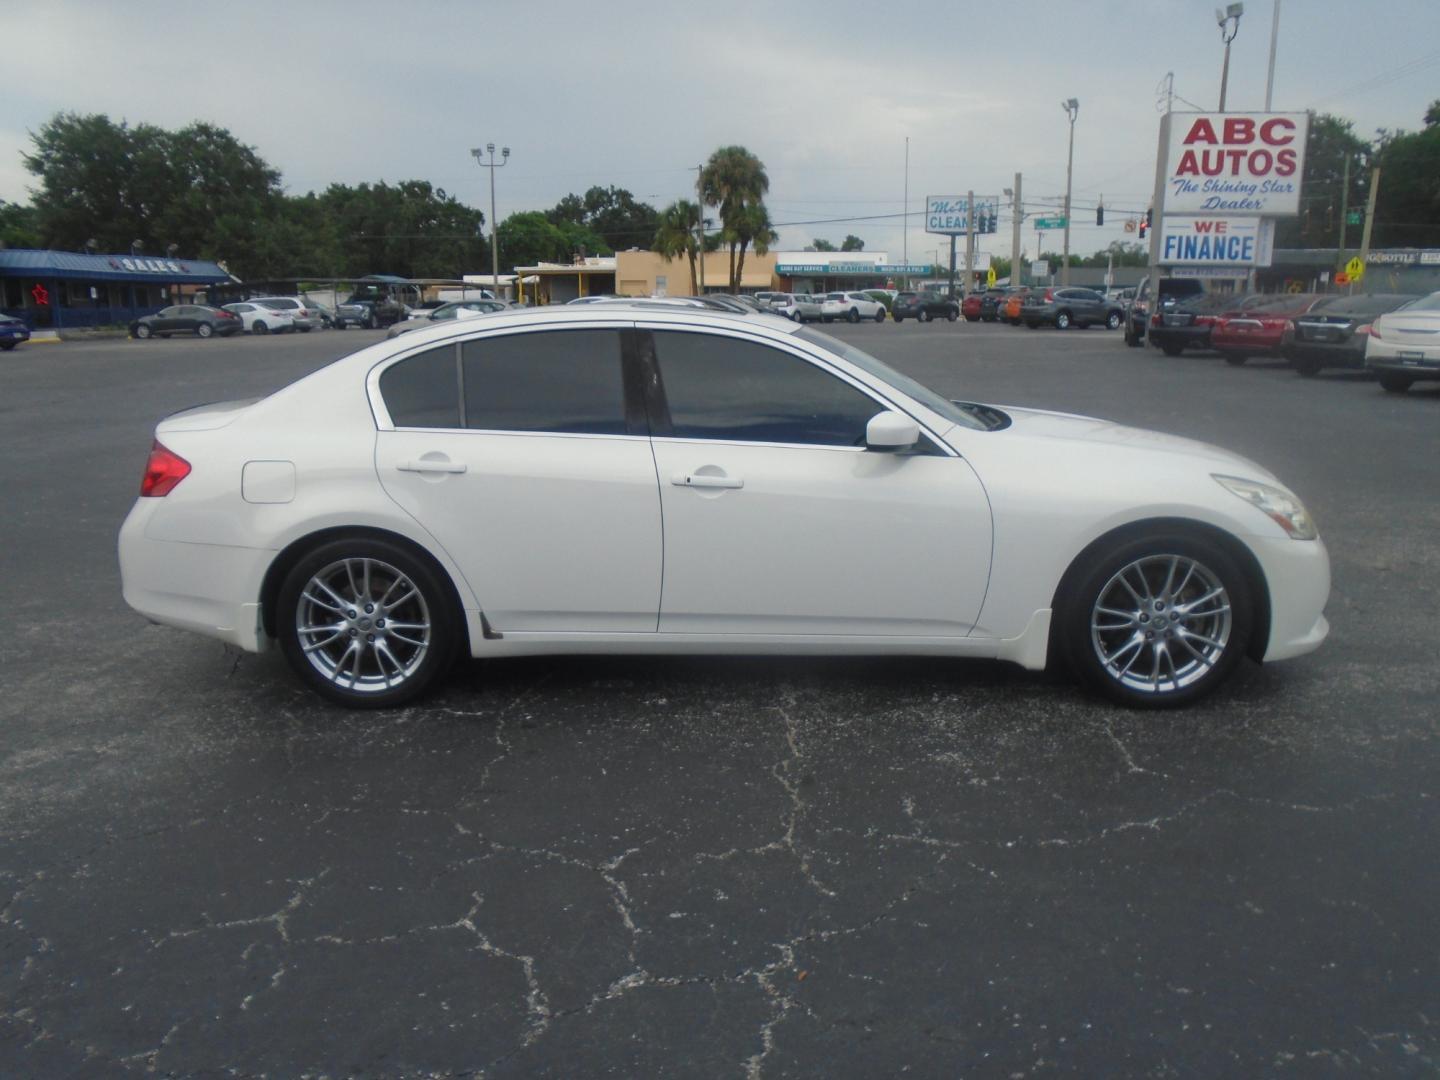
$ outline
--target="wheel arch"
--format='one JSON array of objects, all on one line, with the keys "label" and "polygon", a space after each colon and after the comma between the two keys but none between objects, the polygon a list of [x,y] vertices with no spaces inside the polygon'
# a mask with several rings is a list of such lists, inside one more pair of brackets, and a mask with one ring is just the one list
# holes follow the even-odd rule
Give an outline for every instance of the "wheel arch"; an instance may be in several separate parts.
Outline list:
[{"label": "wheel arch", "polygon": [[281,550],[271,562],[263,578],[260,593],[261,615],[264,632],[271,638],[278,638],[277,605],[280,589],[291,569],[311,551],[323,544],[342,538],[355,538],[385,541],[401,547],[426,564],[446,586],[463,636],[459,646],[467,656],[470,649],[468,620],[462,596],[451,574],[440,560],[422,545],[398,532],[371,526],[344,525],[318,529],[294,540]]},{"label": "wheel arch", "polygon": [[[1247,653],[1256,663],[1262,660],[1268,647],[1271,623],[1271,599],[1267,581],[1258,560],[1248,546],[1233,534],[1212,524],[1189,518],[1177,517],[1155,517],[1126,523],[1110,530],[1093,540],[1072,558],[1055,589],[1052,599],[1052,609],[1058,613],[1062,611],[1089,561],[1101,552],[1152,532],[1179,531],[1213,541],[1237,562],[1251,590],[1254,607],[1254,622]],[[1051,622],[1050,656],[1060,656],[1055,639],[1060,621],[1057,617]]]}]

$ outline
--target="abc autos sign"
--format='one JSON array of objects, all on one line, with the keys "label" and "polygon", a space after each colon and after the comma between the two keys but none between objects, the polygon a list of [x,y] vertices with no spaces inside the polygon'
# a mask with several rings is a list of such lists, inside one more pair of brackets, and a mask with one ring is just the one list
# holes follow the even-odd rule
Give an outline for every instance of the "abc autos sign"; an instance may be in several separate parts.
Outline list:
[{"label": "abc autos sign", "polygon": [[1304,113],[1171,113],[1170,117],[1164,203],[1165,214],[1270,215],[1297,215],[1309,116]]}]

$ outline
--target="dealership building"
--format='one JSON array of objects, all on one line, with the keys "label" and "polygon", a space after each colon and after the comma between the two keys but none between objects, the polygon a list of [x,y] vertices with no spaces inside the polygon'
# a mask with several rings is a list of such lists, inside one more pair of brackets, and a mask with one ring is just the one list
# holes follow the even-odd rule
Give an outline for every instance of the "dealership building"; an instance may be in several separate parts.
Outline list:
[{"label": "dealership building", "polygon": [[233,277],[214,261],[128,254],[101,254],[29,249],[0,249],[0,311],[24,320],[32,329],[60,329],[128,323],[194,293],[198,287],[231,282]]}]

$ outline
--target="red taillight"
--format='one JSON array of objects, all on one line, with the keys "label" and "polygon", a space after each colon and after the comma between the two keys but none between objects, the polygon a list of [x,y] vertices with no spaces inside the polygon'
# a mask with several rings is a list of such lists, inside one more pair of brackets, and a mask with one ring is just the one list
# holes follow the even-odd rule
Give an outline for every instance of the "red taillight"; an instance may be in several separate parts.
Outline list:
[{"label": "red taillight", "polygon": [[1044,302],[1051,302],[1054,300],[1053,289],[1047,289],[1044,295]]},{"label": "red taillight", "polygon": [[163,497],[175,488],[191,471],[191,464],[155,440],[151,450],[142,479],[140,493],[141,497]]},{"label": "red taillight", "polygon": [[1366,324],[1359,327],[1355,330],[1355,334],[1372,336],[1377,339],[1381,339],[1381,335],[1376,325],[1372,324]]},{"label": "red taillight", "polygon": [[1161,313],[1157,312],[1150,319],[1150,326],[1161,326],[1163,322]]},{"label": "red taillight", "polygon": [[1289,324],[1289,320],[1285,318],[1262,318],[1258,320],[1262,327],[1268,330],[1283,330]]}]

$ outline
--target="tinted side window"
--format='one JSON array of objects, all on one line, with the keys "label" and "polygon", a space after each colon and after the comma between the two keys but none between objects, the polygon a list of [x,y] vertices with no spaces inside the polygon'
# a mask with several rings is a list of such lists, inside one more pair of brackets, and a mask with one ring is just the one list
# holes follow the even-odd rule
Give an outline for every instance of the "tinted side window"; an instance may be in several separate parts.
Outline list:
[{"label": "tinted side window", "polygon": [[379,383],[381,393],[394,424],[400,427],[461,428],[455,345],[448,345],[435,348],[395,364],[382,373]]},{"label": "tinted side window", "polygon": [[838,378],[800,358],[769,347],[720,336],[657,330],[654,335],[658,363],[674,437],[845,446],[863,446],[866,424],[883,406]]},{"label": "tinted side window", "polygon": [[508,431],[557,432],[589,434],[623,434],[627,433],[619,331],[611,330],[570,330],[514,334],[465,342],[462,350],[466,423],[469,428]]}]

